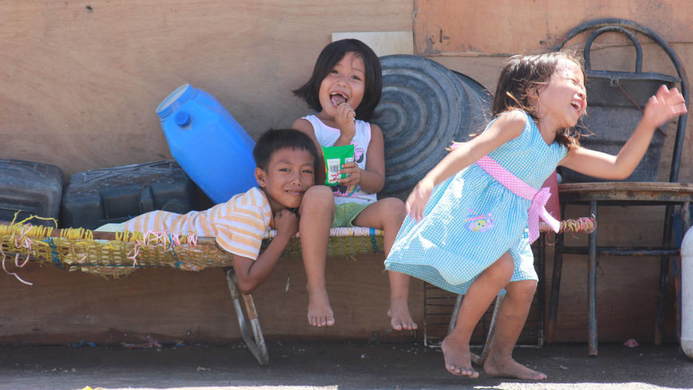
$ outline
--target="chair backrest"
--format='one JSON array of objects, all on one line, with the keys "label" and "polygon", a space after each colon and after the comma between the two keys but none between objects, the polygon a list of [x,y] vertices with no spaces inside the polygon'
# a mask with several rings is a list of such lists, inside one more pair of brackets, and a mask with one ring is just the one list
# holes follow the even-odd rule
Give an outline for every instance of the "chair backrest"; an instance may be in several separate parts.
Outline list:
[{"label": "chair backrest", "polygon": [[[587,31],[594,30],[585,43],[584,54],[587,80],[589,116],[584,120],[585,127],[599,134],[595,137],[585,137],[580,140],[582,144],[589,148],[616,154],[632,132],[640,117],[638,110],[642,111],[648,98],[654,94],[662,83],[671,87],[679,84],[687,106],[689,101],[688,81],[685,69],[676,53],[660,36],[644,26],[628,20],[611,18],[590,21],[575,27],[565,35],[552,50],[560,51],[567,42],[579,34]],[[618,32],[626,36],[634,45],[636,52],[635,72],[618,72],[591,69],[590,54],[591,45],[595,38],[606,32]],[[642,52],[640,44],[633,32],[641,33],[659,45],[672,62],[677,72],[676,76],[650,72],[642,72]],[[646,156],[628,181],[656,181],[664,140],[664,132],[660,130],[654,137]],[[679,117],[676,130],[669,177],[669,182],[677,182],[687,119],[687,114]],[[599,180],[567,170],[562,170],[565,181],[597,181]],[[605,131],[598,132],[599,127]]]}]

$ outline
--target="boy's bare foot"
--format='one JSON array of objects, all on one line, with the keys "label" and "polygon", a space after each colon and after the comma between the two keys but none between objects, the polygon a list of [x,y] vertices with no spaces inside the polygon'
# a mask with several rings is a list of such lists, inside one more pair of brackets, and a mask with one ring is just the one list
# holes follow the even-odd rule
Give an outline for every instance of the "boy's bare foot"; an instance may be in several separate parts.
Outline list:
[{"label": "boy's bare foot", "polygon": [[417,324],[413,321],[408,307],[408,303],[406,299],[400,299],[398,300],[391,301],[391,305],[387,313],[387,314],[391,319],[391,325],[393,329],[398,331],[403,330],[415,330],[418,328]]},{"label": "boy's bare foot", "polygon": [[335,323],[334,315],[330,305],[327,291],[323,290],[316,292],[309,292],[308,321],[310,325],[320,327],[329,326],[333,326]]},{"label": "boy's bare foot", "polygon": [[445,367],[452,374],[460,376],[467,376],[471,378],[479,378],[479,373],[472,368],[471,359],[471,354],[468,343],[456,341],[453,336],[449,334],[443,341],[441,345],[445,360]]},{"label": "boy's bare foot", "polygon": [[547,378],[546,374],[536,371],[518,363],[511,358],[501,359],[503,358],[498,358],[494,359],[493,356],[489,356],[484,364],[484,371],[488,374],[494,376],[533,380],[543,380]]}]

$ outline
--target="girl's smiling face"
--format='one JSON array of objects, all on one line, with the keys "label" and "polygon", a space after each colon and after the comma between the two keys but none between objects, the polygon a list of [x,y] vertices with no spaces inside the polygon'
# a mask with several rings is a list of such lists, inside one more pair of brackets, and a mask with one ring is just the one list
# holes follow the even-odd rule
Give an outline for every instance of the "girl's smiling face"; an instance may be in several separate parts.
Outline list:
[{"label": "girl's smiling face", "polygon": [[351,52],[347,52],[344,56],[333,68],[326,76],[321,83],[319,90],[319,99],[322,109],[321,113],[330,118],[334,118],[336,114],[336,110],[338,106],[345,103],[355,110],[359,105],[363,98],[365,90],[365,65],[363,59],[357,53]]},{"label": "girl's smiling face", "polygon": [[576,125],[578,120],[585,112],[587,104],[584,75],[579,65],[573,61],[568,59],[562,59],[557,63],[554,71],[549,80],[548,84],[541,86],[537,89],[536,109],[541,121],[548,125],[557,129],[572,127]]}]

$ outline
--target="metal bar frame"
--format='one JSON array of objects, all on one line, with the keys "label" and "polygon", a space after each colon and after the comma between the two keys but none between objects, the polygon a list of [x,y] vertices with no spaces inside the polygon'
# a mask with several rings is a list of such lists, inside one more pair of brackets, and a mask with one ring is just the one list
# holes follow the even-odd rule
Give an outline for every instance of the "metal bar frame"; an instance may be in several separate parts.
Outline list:
[{"label": "metal bar frame", "polygon": [[[677,254],[677,249],[672,246],[672,238],[673,216],[675,204],[683,204],[687,209],[689,202],[669,202],[666,207],[664,221],[663,248],[633,248],[629,250],[618,248],[598,248],[597,235],[598,229],[589,235],[587,252],[588,258],[588,306],[589,310],[588,337],[589,356],[598,356],[598,332],[596,306],[596,298],[598,257],[600,254],[617,255],[660,256],[660,274],[655,325],[655,345],[660,345],[664,337],[664,316],[670,257]],[[560,51],[566,43],[576,36],[588,30],[603,29],[608,26],[616,28],[620,31],[627,29],[641,33],[659,45],[671,60],[680,79],[681,92],[687,105],[689,101],[689,85],[686,71],[678,56],[668,44],[655,32],[633,21],[615,18],[604,18],[583,23],[572,29],[554,46],[553,51]],[[562,233],[558,239],[554,256],[553,276],[547,327],[547,342],[553,343],[558,304],[563,254],[571,252],[578,253],[583,252],[583,248],[564,248]],[[679,117],[669,178],[669,182],[678,182],[679,169],[688,113]],[[598,199],[589,199],[590,213],[597,219]],[[686,209],[684,218],[689,222],[688,212]],[[562,212],[565,204],[561,204]]]},{"label": "metal bar frame", "polygon": [[[236,276],[232,267],[224,268],[224,269],[230,293],[232,298],[242,337],[248,349],[262,367],[269,365],[269,357],[267,349],[259,322],[258,316],[252,296],[248,294],[243,294],[238,291]],[[246,319],[240,300],[242,296],[248,319]]]}]

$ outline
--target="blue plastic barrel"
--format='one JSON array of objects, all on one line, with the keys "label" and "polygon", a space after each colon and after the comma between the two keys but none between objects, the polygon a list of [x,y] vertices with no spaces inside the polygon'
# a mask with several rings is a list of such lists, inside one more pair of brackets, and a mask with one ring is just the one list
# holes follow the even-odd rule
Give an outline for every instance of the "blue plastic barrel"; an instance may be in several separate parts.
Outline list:
[{"label": "blue plastic barrel", "polygon": [[252,153],[255,142],[232,116],[211,94],[185,83],[163,100],[156,110],[161,122],[172,155],[189,176],[215,204],[227,202],[233,195],[244,192],[257,185],[254,174],[255,165]]}]

